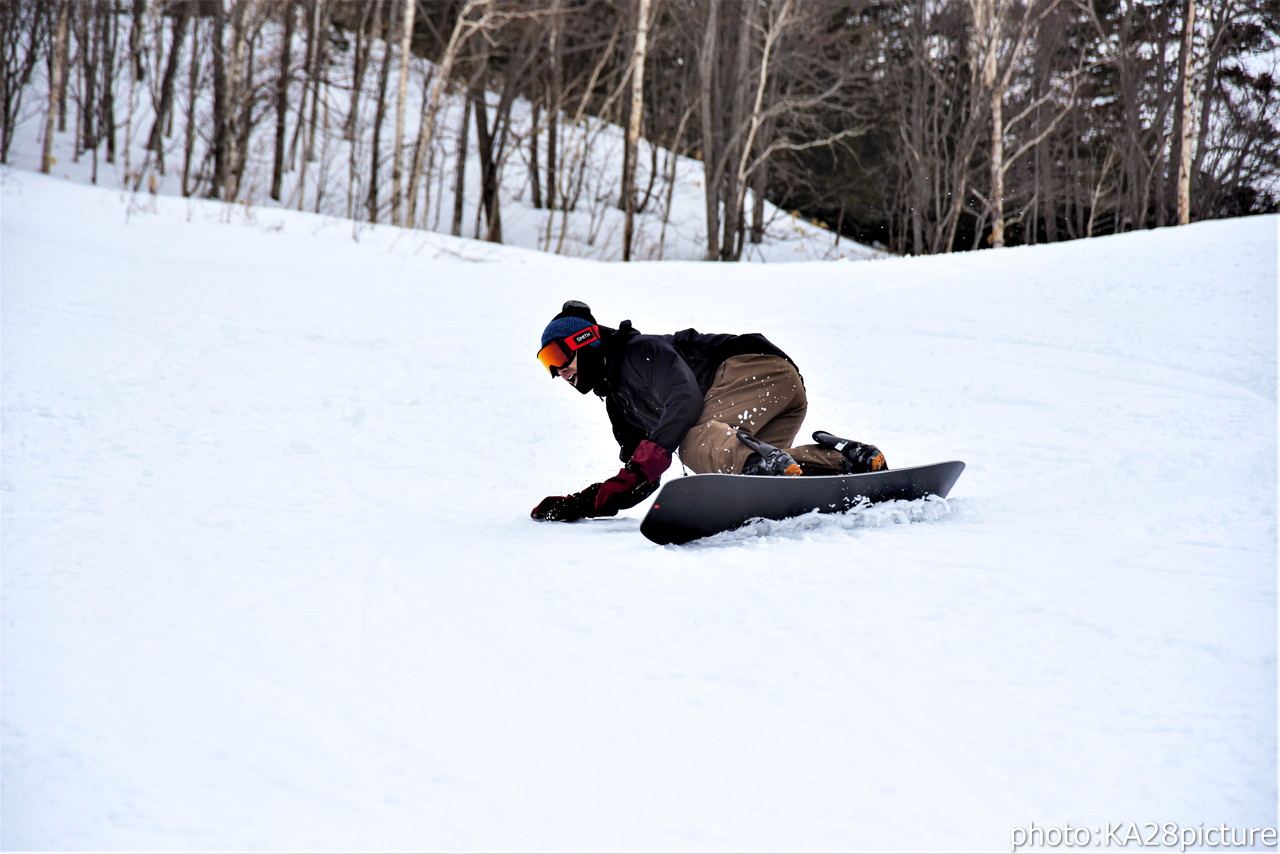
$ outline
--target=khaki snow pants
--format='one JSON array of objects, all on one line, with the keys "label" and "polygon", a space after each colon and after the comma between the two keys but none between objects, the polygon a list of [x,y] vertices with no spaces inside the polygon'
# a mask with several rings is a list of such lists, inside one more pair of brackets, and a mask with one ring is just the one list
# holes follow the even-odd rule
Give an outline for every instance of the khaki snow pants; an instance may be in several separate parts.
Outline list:
[{"label": "khaki snow pants", "polygon": [[749,354],[729,358],[721,365],[704,399],[704,407],[695,426],[687,433],[679,448],[680,457],[685,466],[696,473],[740,473],[752,451],[737,438],[737,430],[743,430],[769,444],[786,450],[799,463],[805,475],[839,474],[842,470],[842,456],[838,451],[813,444],[796,447],[792,445],[807,412],[807,398],[803,380],[793,364],[780,356]]}]

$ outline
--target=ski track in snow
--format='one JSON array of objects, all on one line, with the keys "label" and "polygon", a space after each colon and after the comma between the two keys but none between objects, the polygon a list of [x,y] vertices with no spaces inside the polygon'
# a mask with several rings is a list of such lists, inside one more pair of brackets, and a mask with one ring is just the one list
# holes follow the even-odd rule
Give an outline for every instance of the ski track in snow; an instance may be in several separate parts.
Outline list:
[{"label": "ski track in snow", "polygon": [[[1276,816],[1276,216],[1228,221],[1044,247],[922,259],[752,267],[682,263],[610,266],[379,228],[354,242],[343,223],[281,211],[265,223],[210,203],[130,198],[6,169],[3,190],[3,473],[3,845],[4,849],[821,850],[1006,850],[1013,826],[1145,822],[1274,827]],[[751,526],[685,547],[655,547],[636,532],[643,506],[616,518],[558,526],[527,518],[536,501],[610,476],[619,465],[601,405],[546,379],[532,358],[541,325],[570,297],[587,300],[607,325],[630,317],[642,331],[763,331],[798,360],[811,393],[807,430],[824,429],[878,443],[895,467],[956,458],[969,464],[950,497]]]}]

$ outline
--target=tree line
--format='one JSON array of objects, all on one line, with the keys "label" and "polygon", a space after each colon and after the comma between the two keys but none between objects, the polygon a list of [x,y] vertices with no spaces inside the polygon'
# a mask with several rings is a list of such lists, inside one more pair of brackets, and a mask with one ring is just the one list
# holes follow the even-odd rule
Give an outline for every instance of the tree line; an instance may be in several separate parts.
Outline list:
[{"label": "tree line", "polygon": [[[1276,211],[1280,189],[1280,98],[1273,66],[1280,41],[1280,0],[471,0],[7,0],[0,8],[0,154],[6,162],[18,122],[36,111],[44,121],[45,170],[54,131],[74,133],[77,154],[117,162],[122,129],[145,113],[145,160],[125,170],[137,184],[156,174],[181,173],[181,192],[236,201],[255,145],[270,149],[272,198],[282,199],[286,175],[317,199],[343,184],[348,215],[362,219],[461,232],[463,184],[472,180],[481,188],[483,236],[502,241],[501,174],[512,155],[528,163],[527,197],[537,209],[570,210],[583,203],[582,118],[597,117],[622,128],[625,146],[608,201],[625,215],[623,258],[631,256],[634,216],[659,210],[674,181],[676,154],[702,161],[707,259],[736,260],[765,233],[765,199],[806,214],[851,237],[914,254],[1070,239],[1203,219]],[[478,152],[479,176],[466,176],[468,158],[441,156],[445,146]],[[327,153],[334,126],[348,144],[346,164]],[[409,56],[430,58],[431,73],[411,81]],[[512,118],[517,99],[529,106],[532,128]]]}]

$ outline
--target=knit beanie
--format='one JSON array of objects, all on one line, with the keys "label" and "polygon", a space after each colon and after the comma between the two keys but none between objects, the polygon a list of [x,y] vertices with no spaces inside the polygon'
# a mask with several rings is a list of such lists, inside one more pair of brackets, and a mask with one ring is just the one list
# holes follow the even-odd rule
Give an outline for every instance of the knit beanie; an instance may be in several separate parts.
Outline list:
[{"label": "knit beanie", "polygon": [[[556,315],[544,330],[541,340],[541,348],[545,346],[552,341],[569,337],[596,323],[588,305],[576,300],[569,300],[564,304],[560,313]],[[587,346],[594,347],[599,346],[599,339]]]}]

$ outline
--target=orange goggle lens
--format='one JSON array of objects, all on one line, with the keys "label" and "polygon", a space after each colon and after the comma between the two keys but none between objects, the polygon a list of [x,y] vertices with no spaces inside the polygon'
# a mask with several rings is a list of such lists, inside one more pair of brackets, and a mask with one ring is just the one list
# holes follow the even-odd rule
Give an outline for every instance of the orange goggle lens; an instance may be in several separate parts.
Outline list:
[{"label": "orange goggle lens", "polygon": [[539,362],[547,368],[553,377],[573,360],[576,351],[594,342],[599,340],[599,330],[597,325],[587,327],[575,334],[565,338],[553,340],[541,349],[537,354]]}]

